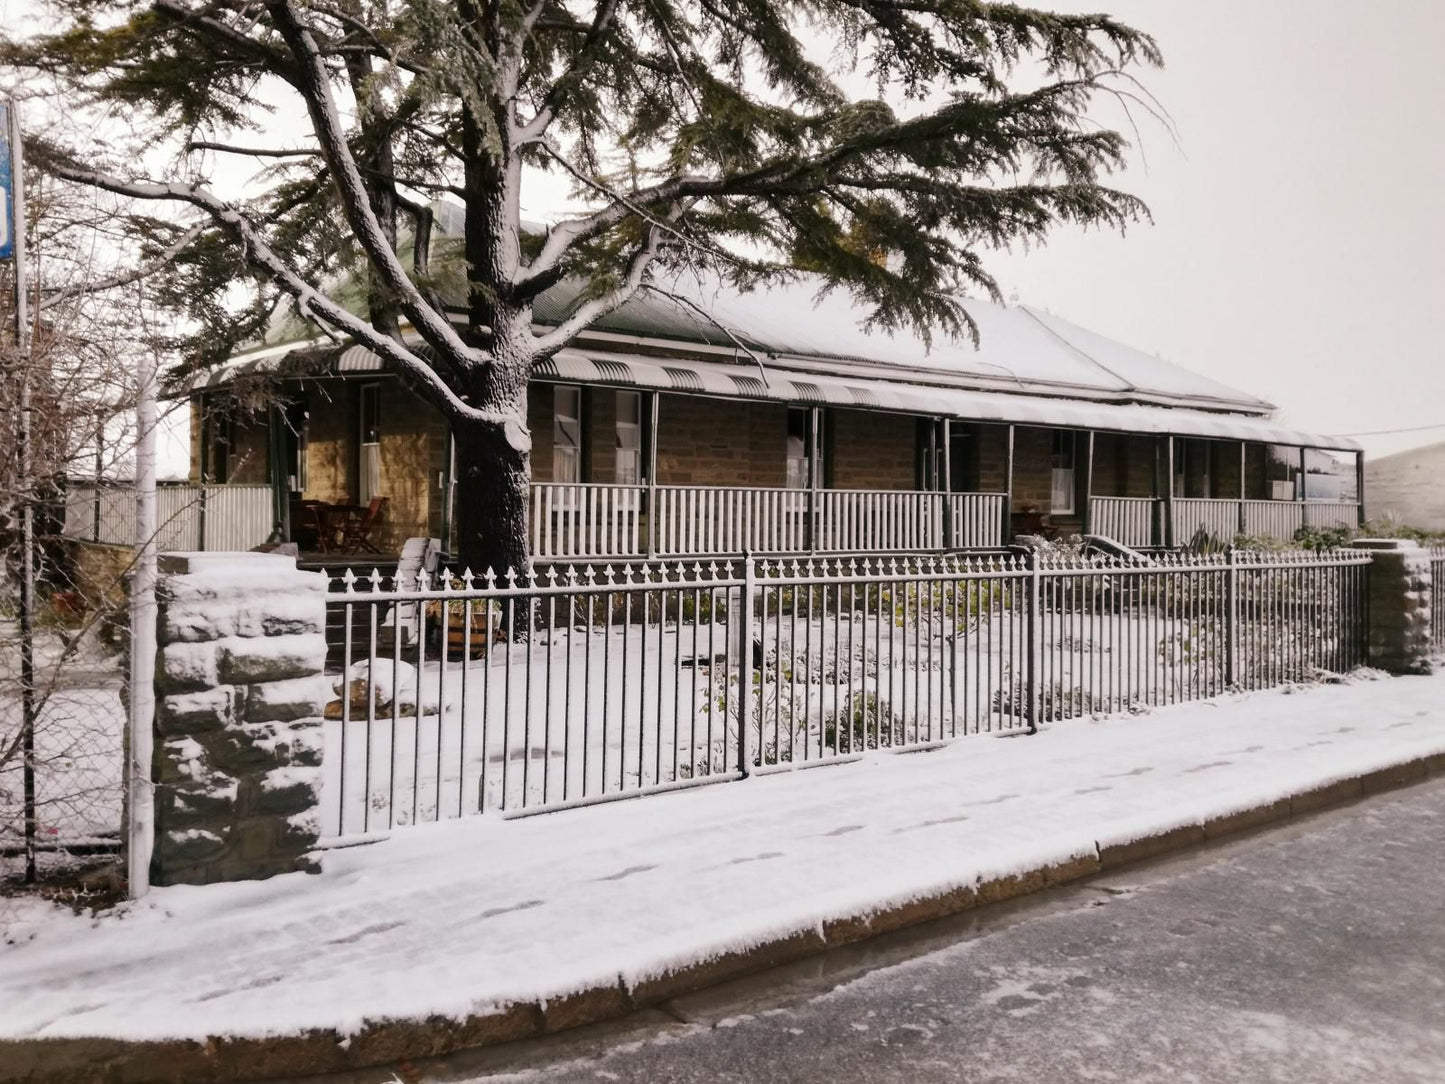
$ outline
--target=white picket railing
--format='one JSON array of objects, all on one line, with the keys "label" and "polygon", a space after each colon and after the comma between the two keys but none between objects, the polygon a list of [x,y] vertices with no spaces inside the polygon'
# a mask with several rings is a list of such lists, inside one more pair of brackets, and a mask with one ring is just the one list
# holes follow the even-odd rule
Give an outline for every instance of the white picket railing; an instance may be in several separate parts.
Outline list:
[{"label": "white picket railing", "polygon": [[[164,552],[204,550],[217,551],[247,550],[270,539],[274,525],[273,495],[268,484],[182,485],[157,486],[157,547]],[[63,533],[65,537],[122,546],[136,545],[136,490],[132,485],[72,485],[67,494]]]},{"label": "white picket railing", "polygon": [[533,483],[531,495],[529,530],[534,557],[541,559],[601,559],[644,556],[669,557],[865,552],[929,552],[945,549],[951,542],[944,529],[946,515],[951,515],[953,548],[983,548],[1001,545],[1004,493],[957,494],[905,491],[820,490],[816,494],[798,489],[660,485],[651,491],[656,508],[648,509],[649,487],[600,484]]},{"label": "white picket railing", "polygon": [[660,556],[738,555],[748,551],[760,554],[806,552],[808,548],[808,491],[792,489],[756,489],[691,486],[658,486],[657,492],[656,554]]},{"label": "white picket railing", "polygon": [[954,549],[993,548],[1003,546],[1005,535],[1003,519],[1007,493],[954,493],[948,495],[953,521],[951,544]]},{"label": "white picket railing", "polygon": [[1091,501],[1091,534],[1109,538],[1126,546],[1138,548],[1151,546],[1154,542],[1154,523],[1156,500],[1152,498],[1093,497]]},{"label": "white picket railing", "polygon": [[1289,541],[1303,524],[1303,514],[1299,502],[1250,500],[1244,502],[1244,533],[1253,536],[1262,536]]},{"label": "white picket railing", "polygon": [[577,557],[582,558],[634,557],[645,554],[645,540],[640,529],[646,488],[636,486],[595,484],[546,483],[532,485],[531,515],[532,553],[537,558]]},{"label": "white picket railing", "polygon": [[1320,501],[1310,500],[1304,506],[1304,521],[1307,526],[1322,528],[1356,528],[1359,524],[1359,511],[1356,502],[1340,501]]},{"label": "white picket railing", "polygon": [[922,552],[939,550],[943,547],[942,512],[943,494],[929,492],[822,490],[818,492],[819,510],[819,535],[817,549],[822,552]]},{"label": "white picket railing", "polygon": [[1188,545],[1201,531],[1214,539],[1228,543],[1240,533],[1240,509],[1238,500],[1189,498],[1175,498],[1173,503],[1174,513],[1174,538],[1176,545]]}]

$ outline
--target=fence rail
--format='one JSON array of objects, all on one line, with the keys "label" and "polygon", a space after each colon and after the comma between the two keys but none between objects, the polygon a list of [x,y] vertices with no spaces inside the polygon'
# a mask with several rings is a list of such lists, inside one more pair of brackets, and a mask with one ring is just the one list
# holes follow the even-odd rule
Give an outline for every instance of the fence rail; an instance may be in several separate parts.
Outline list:
[{"label": "fence rail", "polygon": [[[269,484],[158,485],[157,490],[157,545],[161,551],[248,550],[268,540],[274,528],[273,494]],[[136,546],[136,489],[128,485],[72,485],[66,494],[64,537],[116,545]]]},{"label": "fence rail", "polygon": [[323,821],[330,834],[349,834],[477,813],[547,810],[852,757],[871,750],[917,748],[984,731],[1011,730],[1089,714],[1208,697],[1230,688],[1259,689],[1361,664],[1367,554],[1175,555],[1145,567],[1103,558],[1041,558],[1033,555],[744,561],[718,568],[689,563],[551,569],[533,584],[423,574],[414,584],[348,574],[332,582],[340,643],[330,672]]},{"label": "fence rail", "polygon": [[1174,503],[1174,538],[1177,545],[1187,545],[1202,532],[1206,536],[1228,542],[1240,533],[1240,503],[1234,500],[1175,498]]},{"label": "fence rail", "polygon": [[918,553],[967,548],[997,548],[1003,544],[1004,493],[942,493],[918,491],[804,490],[782,488],[534,483],[531,490],[530,533],[535,558],[584,560],[659,557],[723,556],[877,552]]},{"label": "fence rail", "polygon": [[1354,529],[1359,526],[1359,506],[1356,502],[1312,500],[1304,504],[1304,522],[1306,526],[1321,528],[1339,528]]},{"label": "fence rail", "polygon": [[1091,533],[1110,538],[1131,548],[1145,548],[1154,544],[1156,507],[1161,503],[1153,498],[1094,497],[1091,501]]}]

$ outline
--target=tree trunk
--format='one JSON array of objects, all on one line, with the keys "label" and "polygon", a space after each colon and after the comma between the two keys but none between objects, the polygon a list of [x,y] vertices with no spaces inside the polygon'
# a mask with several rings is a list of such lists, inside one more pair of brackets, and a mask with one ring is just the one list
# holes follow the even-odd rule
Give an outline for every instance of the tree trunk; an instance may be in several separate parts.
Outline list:
[{"label": "tree trunk", "polygon": [[491,423],[458,420],[453,422],[456,457],[456,518],[458,534],[458,564],[480,576],[493,569],[501,582],[510,569],[521,583],[529,576],[530,555],[527,532],[527,509],[529,497],[530,454],[513,449],[501,427]]}]

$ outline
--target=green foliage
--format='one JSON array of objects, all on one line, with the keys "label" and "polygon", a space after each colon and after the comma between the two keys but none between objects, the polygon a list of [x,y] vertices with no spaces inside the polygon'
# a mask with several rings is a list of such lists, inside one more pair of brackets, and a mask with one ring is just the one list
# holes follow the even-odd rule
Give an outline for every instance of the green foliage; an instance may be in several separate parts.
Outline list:
[{"label": "green foliage", "polygon": [[[1043,240],[1060,223],[1123,227],[1148,214],[1139,200],[1102,182],[1124,163],[1125,137],[1086,118],[1096,95],[1120,95],[1151,110],[1129,71],[1162,62],[1152,38],[1105,15],[1059,14],[999,3],[926,0],[900,7],[792,0],[625,0],[587,5],[380,0],[359,5],[208,5],[189,0],[85,0],[56,8],[49,33],[0,39],[0,60],[16,70],[45,73],[74,110],[121,110],[132,134],[109,149],[37,138],[36,158],[72,177],[82,168],[107,167],[128,181],[142,161],[177,177],[205,177],[220,162],[268,165],[252,197],[234,206],[312,288],[335,288],[341,270],[367,270],[367,314],[380,327],[408,305],[379,273],[381,256],[357,227],[362,203],[335,182],[334,154],[320,128],[329,97],[352,127],[344,134],[366,184],[365,199],[397,254],[430,228],[426,203],[440,194],[463,203],[469,228],[462,283],[416,255],[409,269],[426,294],[443,283],[479,328],[487,312],[527,312],[539,293],[571,277],[570,304],[633,289],[628,273],[661,222],[665,242],[647,257],[659,269],[706,264],[740,286],[811,271],[821,290],[848,289],[872,324],[967,335],[975,330],[961,299],[970,292],[999,293],[980,256],[986,248]],[[248,282],[250,298],[238,302],[233,287],[259,268],[256,249],[220,214],[181,260],[175,298],[192,321],[191,366],[208,364],[263,329],[283,295],[300,304],[302,318],[334,324],[270,271]],[[518,266],[511,227],[526,195],[508,179],[519,162],[563,174],[602,218],[583,224],[556,263],[530,273],[540,240],[527,240]],[[306,110],[318,138],[282,145],[269,137],[273,112]],[[859,72],[871,83],[871,96],[855,97],[848,87]],[[237,158],[235,147],[290,154]]]}]

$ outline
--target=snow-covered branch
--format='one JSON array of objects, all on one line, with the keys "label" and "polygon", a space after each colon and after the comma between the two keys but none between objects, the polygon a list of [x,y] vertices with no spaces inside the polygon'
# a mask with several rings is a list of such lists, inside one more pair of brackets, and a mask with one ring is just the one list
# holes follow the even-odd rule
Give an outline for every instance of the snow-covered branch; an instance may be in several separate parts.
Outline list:
[{"label": "snow-covered branch", "polygon": [[613,312],[636,294],[661,249],[665,231],[655,226],[649,229],[647,239],[629,258],[622,283],[613,290],[583,303],[568,317],[551,330],[535,339],[534,361],[544,359],[563,347],[594,322]]},{"label": "snow-covered branch", "polygon": [[[458,417],[507,427],[509,434],[520,427],[517,419],[508,414],[480,410],[460,398],[421,357],[352,313],[304,280],[267,242],[258,227],[236,207],[203,188],[171,182],[127,181],[112,175],[52,159],[47,167],[60,178],[137,199],[180,202],[199,208],[235,237],[244,249],[248,261],[294,299],[301,313],[366,346],[407,376],[426,386],[448,413]],[[488,363],[485,355],[460,343],[460,354],[478,365]]]},{"label": "snow-covered branch", "polygon": [[306,101],[318,142],[335,179],[344,214],[363,250],[384,284],[395,293],[400,306],[420,335],[433,347],[452,356],[466,356],[470,351],[445,315],[429,305],[407,273],[372,208],[363,178],[350,147],[330,88],[329,73],[311,32],[301,21],[289,0],[272,0],[267,4],[278,29],[299,60],[298,89]]}]

